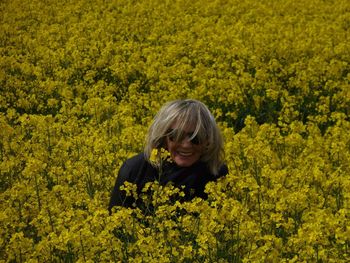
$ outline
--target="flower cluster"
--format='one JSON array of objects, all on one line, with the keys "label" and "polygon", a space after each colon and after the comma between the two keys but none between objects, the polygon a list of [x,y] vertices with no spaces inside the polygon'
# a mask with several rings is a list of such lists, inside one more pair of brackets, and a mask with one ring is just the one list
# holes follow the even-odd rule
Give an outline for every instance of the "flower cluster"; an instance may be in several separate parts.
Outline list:
[{"label": "flower cluster", "polygon": [[[233,0],[162,1],[158,0],[127,1],[79,0],[54,1],[4,0],[0,5],[0,262],[284,262],[348,262],[350,258],[350,69],[350,2],[346,0],[323,1]],[[171,185],[148,184],[139,197],[148,205],[145,210],[116,207],[111,215],[107,211],[109,197],[121,164],[128,158],[142,150],[148,126],[163,103],[172,99],[189,97],[203,101],[214,114],[224,135],[226,163],[229,168],[229,176],[207,186],[208,200],[196,199],[189,202],[179,202],[183,193]],[[169,157],[162,149],[152,154],[152,160],[158,162]],[[135,185],[124,185],[128,194],[135,195]]]},{"label": "flower cluster", "polygon": [[163,148],[157,149],[156,148],[152,150],[150,158],[150,161],[158,166],[161,166],[164,161],[172,162],[169,152]]}]

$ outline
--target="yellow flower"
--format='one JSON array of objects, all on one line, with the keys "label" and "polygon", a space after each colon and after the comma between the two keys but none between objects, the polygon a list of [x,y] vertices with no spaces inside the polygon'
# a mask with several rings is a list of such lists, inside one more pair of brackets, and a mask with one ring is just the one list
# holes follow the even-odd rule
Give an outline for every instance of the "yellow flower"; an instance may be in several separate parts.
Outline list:
[{"label": "yellow flower", "polygon": [[170,155],[170,154],[166,149],[162,148],[158,149],[156,148],[154,149],[153,149],[151,153],[150,160],[153,164],[156,164],[157,166],[161,166],[164,161],[172,162],[170,161],[172,161]]},{"label": "yellow flower", "polygon": [[150,160],[152,163],[158,163],[158,155],[159,157],[158,153],[160,151],[156,148],[154,148],[151,153]]}]

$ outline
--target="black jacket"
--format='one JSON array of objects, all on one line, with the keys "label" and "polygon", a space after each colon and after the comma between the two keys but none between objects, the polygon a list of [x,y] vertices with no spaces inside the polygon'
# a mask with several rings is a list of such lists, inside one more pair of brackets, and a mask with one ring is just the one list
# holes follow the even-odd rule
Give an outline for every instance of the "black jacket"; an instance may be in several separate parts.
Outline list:
[{"label": "black jacket", "polygon": [[165,185],[171,182],[176,187],[184,186],[185,200],[189,200],[195,197],[200,197],[205,199],[207,196],[204,192],[206,184],[211,181],[215,181],[219,178],[226,175],[228,173],[228,169],[226,165],[222,166],[217,177],[211,174],[205,163],[201,162],[196,163],[190,167],[180,167],[173,163],[165,162],[163,166],[161,176],[159,176],[158,169],[152,166],[145,158],[144,154],[140,153],[124,162],[119,171],[111,196],[109,206],[109,210],[110,212],[113,206],[117,206],[132,207],[132,204],[136,201],[131,197],[126,197],[125,191],[121,191],[120,188],[126,181],[137,185],[138,193],[140,192],[147,182],[151,182],[158,181],[161,185]]}]

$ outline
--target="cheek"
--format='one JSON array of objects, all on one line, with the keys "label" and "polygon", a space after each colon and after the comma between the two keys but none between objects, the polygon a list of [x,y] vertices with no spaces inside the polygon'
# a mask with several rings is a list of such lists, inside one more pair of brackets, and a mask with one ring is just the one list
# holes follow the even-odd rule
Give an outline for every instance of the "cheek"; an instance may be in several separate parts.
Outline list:
[{"label": "cheek", "polygon": [[198,159],[201,159],[202,155],[203,157],[204,151],[203,150],[199,150],[198,153]]},{"label": "cheek", "polygon": [[200,155],[204,154],[206,147],[203,145],[199,145],[195,147],[196,153],[197,151]]},{"label": "cheek", "polygon": [[172,156],[176,150],[176,146],[177,147],[175,143],[171,142],[168,140],[166,140],[165,143],[165,148]]},{"label": "cheek", "polygon": [[171,141],[170,143],[168,139],[165,139],[164,143],[163,144],[165,149],[169,151],[170,151],[171,147]]}]

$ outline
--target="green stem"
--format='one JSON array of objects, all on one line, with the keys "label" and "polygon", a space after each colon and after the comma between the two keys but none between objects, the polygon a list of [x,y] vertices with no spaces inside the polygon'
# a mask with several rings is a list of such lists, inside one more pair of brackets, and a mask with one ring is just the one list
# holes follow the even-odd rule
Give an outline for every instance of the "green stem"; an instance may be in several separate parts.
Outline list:
[{"label": "green stem", "polygon": [[80,238],[80,242],[82,250],[83,258],[84,258],[84,262],[86,262],[86,258],[85,251],[82,239],[81,235],[81,231],[79,232]]},{"label": "green stem", "polygon": [[40,212],[41,211],[41,207],[40,194],[39,186],[38,184],[37,173],[35,173],[35,186],[36,192],[38,203],[38,207]]}]

